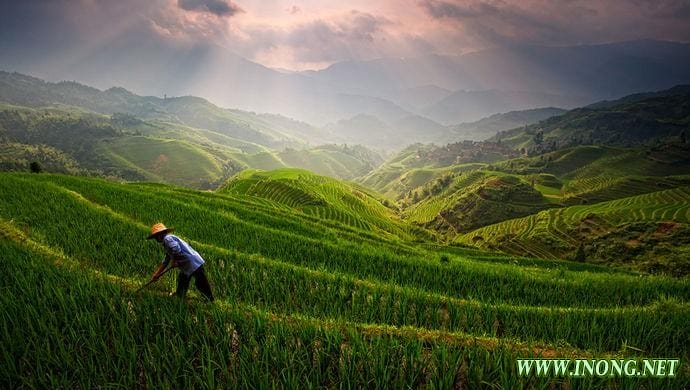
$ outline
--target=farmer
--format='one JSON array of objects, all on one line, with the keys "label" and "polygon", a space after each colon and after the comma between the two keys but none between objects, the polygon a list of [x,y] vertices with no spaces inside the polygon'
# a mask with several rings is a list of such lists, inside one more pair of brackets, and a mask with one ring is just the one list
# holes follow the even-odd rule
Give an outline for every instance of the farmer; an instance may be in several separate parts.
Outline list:
[{"label": "farmer", "polygon": [[165,258],[153,274],[152,280],[158,280],[172,259],[173,267],[179,267],[180,271],[178,275],[177,289],[175,294],[179,297],[184,297],[187,291],[192,277],[194,277],[196,288],[210,301],[214,300],[210,285],[204,270],[204,260],[188,243],[176,236],[170,233],[173,229],[168,228],[162,223],[155,223],[151,229],[151,234],[146,239],[154,239],[163,244],[166,254]]}]

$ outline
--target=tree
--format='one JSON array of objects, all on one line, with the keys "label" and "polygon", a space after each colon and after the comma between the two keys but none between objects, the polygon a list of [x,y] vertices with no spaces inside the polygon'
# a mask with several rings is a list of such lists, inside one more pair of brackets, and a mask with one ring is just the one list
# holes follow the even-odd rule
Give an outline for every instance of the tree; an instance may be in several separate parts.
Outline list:
[{"label": "tree", "polygon": [[581,244],[580,244],[575,255],[575,261],[581,262],[585,262],[586,258],[585,259],[586,255],[584,250],[584,246]]},{"label": "tree", "polygon": [[30,172],[35,173],[40,173],[44,170],[43,169],[40,163],[36,161],[34,161],[30,163]]},{"label": "tree", "polygon": [[536,133],[533,138],[533,142],[537,145],[542,145],[543,143],[543,131],[540,131]]}]

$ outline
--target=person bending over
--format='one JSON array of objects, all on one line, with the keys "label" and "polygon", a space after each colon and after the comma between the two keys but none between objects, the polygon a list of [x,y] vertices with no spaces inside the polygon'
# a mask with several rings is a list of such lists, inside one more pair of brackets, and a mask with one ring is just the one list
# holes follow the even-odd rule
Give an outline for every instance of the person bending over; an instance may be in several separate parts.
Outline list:
[{"label": "person bending over", "polygon": [[163,245],[166,255],[164,259],[154,272],[151,280],[158,280],[168,265],[172,262],[172,267],[177,267],[181,270],[178,275],[177,288],[175,295],[182,298],[186,295],[191,279],[194,278],[196,288],[210,301],[214,300],[210,284],[206,276],[204,269],[205,261],[188,243],[171,233],[173,229],[168,228],[162,223],[157,223],[152,226],[150,235],[146,239],[154,239]]}]

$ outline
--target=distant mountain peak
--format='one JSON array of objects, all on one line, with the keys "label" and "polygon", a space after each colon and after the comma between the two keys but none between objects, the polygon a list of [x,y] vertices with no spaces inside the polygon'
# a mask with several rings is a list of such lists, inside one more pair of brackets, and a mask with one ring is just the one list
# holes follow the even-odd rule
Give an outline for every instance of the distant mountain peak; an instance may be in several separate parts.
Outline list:
[{"label": "distant mountain peak", "polygon": [[108,89],[103,92],[114,94],[126,95],[130,95],[134,96],[134,94],[128,90],[122,87],[112,87]]}]

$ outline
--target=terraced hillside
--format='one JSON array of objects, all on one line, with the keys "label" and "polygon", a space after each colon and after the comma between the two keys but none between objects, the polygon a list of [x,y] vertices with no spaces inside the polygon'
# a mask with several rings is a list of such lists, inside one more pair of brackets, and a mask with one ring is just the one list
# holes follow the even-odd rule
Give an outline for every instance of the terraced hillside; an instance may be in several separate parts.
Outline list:
[{"label": "terraced hillside", "polygon": [[481,228],[457,237],[456,242],[494,249],[546,258],[561,257],[576,257],[579,248],[582,261],[593,261],[605,259],[609,262],[632,266],[639,262],[643,268],[650,272],[661,271],[683,275],[690,273],[690,186],[677,188],[603,202],[592,205],[574,206],[544,211],[522,218],[510,220]]},{"label": "terraced hillside", "polygon": [[267,151],[260,153],[248,154],[244,153],[240,154],[234,153],[230,156],[246,168],[266,170],[272,170],[291,167],[305,169],[321,175],[347,180],[368,173],[382,162],[382,158],[376,153],[360,146],[336,145],[330,144],[300,150],[288,149],[281,151]]},{"label": "terraced hillside", "polygon": [[422,237],[430,237],[429,233],[402,223],[394,212],[385,206],[378,197],[362,187],[315,174],[305,170],[293,169],[281,169],[273,171],[246,170],[236,175],[220,189],[218,193],[225,193],[237,196],[250,196],[269,200],[284,205],[297,212],[364,230],[369,230],[384,234],[393,233],[411,239],[418,235]]},{"label": "terraced hillside", "polygon": [[[484,170],[474,170],[464,173],[451,173],[424,186],[412,193],[412,204],[404,210],[403,214],[410,222],[427,226],[433,225],[437,230],[442,230],[445,225],[454,233],[465,232],[490,224],[512,218],[531,214],[552,206],[546,198],[522,177]],[[422,199],[415,203],[416,198]]]},{"label": "terraced hillside", "polygon": [[[4,388],[31,387],[146,387],[158,382],[185,387],[308,386],[343,387],[525,388],[566,387],[648,387],[685,388],[690,385],[688,317],[690,313],[690,286],[686,280],[655,276],[640,276],[591,265],[570,262],[516,259],[509,264],[469,251],[418,246],[403,236],[386,235],[295,212],[288,204],[246,194],[200,192],[157,184],[117,184],[94,179],[47,175],[0,174],[0,251],[3,255],[2,306],[0,385]],[[158,244],[144,240],[150,223],[161,220],[174,227],[204,255],[217,299],[213,304],[201,304],[193,291],[186,305],[164,295],[175,283],[169,276],[138,295],[133,291],[146,280],[163,253]],[[519,378],[516,373],[516,357],[590,357],[669,356],[683,359],[677,378]]]},{"label": "terraced hillside", "polygon": [[394,157],[381,167],[359,181],[378,189],[399,207],[405,221],[437,231],[445,241],[504,251],[512,254],[552,258],[559,257],[633,268],[647,272],[664,272],[683,275],[689,273],[687,249],[682,238],[686,228],[672,229],[672,233],[663,235],[654,234],[655,229],[662,229],[663,219],[639,220],[633,211],[620,206],[619,218],[592,231],[575,229],[581,221],[558,228],[549,227],[551,232],[531,231],[531,221],[549,221],[548,216],[559,215],[569,206],[590,205],[690,186],[690,145],[678,142],[670,142],[644,148],[625,148],[606,146],[577,146],[534,156],[524,156],[486,163],[432,164],[430,159],[421,157],[435,154],[436,147],[416,145]]},{"label": "terraced hillside", "polygon": [[635,148],[631,149],[600,146],[581,146],[559,150],[536,157],[524,157],[498,162],[493,167],[499,170],[521,175],[530,178],[534,177],[539,190],[556,201],[565,205],[597,202],[627,197],[690,184],[690,157],[690,145],[674,143],[670,143],[648,148]]},{"label": "terraced hillside", "polygon": [[397,199],[402,194],[421,186],[450,172],[455,173],[470,170],[518,156],[517,152],[495,143],[465,141],[442,146],[418,144],[411,145],[395,155],[379,167],[368,174],[357,179],[358,182],[381,193],[390,198]]}]

